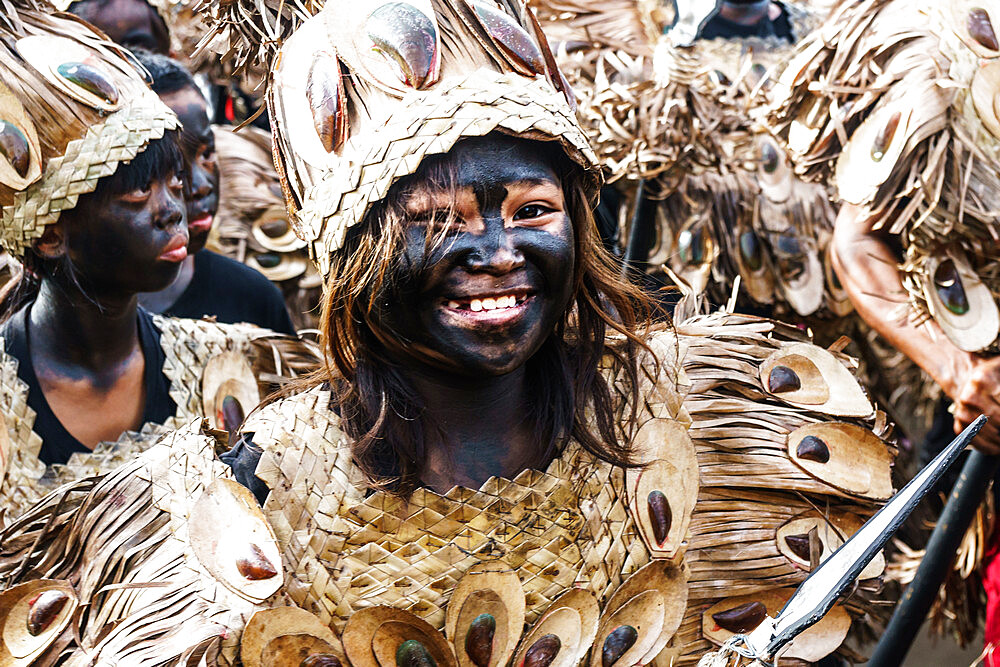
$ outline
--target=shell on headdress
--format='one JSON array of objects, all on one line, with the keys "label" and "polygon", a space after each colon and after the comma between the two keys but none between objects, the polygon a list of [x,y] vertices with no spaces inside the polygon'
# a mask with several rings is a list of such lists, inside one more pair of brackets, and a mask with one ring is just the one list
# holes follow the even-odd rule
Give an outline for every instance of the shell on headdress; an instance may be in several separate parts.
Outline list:
[{"label": "shell on headdress", "polygon": [[22,190],[38,179],[41,174],[41,153],[37,134],[34,124],[27,115],[23,106],[14,94],[0,81],[0,182],[15,190]]},{"label": "shell on headdress", "polygon": [[104,112],[113,112],[122,105],[122,93],[105,68],[105,64],[96,52],[71,39],[54,35],[33,35],[17,40],[16,47],[21,57],[58,89],[82,103]]}]

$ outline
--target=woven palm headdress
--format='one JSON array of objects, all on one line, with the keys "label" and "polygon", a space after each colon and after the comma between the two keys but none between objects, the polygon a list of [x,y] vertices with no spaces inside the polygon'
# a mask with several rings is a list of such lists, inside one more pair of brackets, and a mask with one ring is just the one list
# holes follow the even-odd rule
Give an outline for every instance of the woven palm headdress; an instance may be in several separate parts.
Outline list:
[{"label": "woven palm headdress", "polygon": [[384,198],[395,180],[415,172],[424,156],[447,153],[458,140],[497,131],[533,139],[560,141],[570,158],[586,169],[595,169],[596,160],[573,114],[572,97],[535,20],[520,0],[412,0],[408,2],[331,0],[320,10],[317,4],[266,2],[210,2],[208,11],[241,67],[255,61],[272,63],[267,99],[274,136],[274,155],[296,234],[309,243],[311,254],[325,276],[329,271],[329,255],[342,247],[347,231],[363,220],[371,205]]},{"label": "woven palm headdress", "polygon": [[151,141],[178,125],[174,114],[153,94],[133,57],[86,24],[70,16],[49,14],[50,7],[34,0],[6,1],[0,17],[0,206],[2,213],[0,244],[17,258],[43,233],[45,226],[57,221],[61,212],[75,207],[79,196],[94,190],[99,179],[114,173],[118,165],[135,157]]}]

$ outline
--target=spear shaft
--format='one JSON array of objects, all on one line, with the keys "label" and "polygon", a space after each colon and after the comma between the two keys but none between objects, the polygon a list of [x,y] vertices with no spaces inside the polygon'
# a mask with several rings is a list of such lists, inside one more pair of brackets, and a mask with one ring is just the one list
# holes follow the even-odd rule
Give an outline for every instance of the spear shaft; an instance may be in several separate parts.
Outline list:
[{"label": "spear shaft", "polygon": [[984,496],[1000,465],[1000,456],[987,456],[978,451],[971,451],[967,460],[929,539],[925,554],[912,581],[906,589],[871,657],[868,664],[874,667],[897,667],[903,664],[907,653],[956,558],[960,544],[980,505]]}]

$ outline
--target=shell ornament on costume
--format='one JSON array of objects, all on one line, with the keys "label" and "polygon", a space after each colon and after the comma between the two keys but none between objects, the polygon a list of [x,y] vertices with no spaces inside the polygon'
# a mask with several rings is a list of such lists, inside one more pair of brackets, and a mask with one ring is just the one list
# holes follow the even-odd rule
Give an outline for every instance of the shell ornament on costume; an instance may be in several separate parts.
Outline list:
[{"label": "shell ornament on costume", "polygon": [[321,664],[363,667],[501,667],[510,664],[520,667],[575,667],[590,650],[592,667],[611,667],[649,663],[665,647],[679,627],[687,602],[687,574],[669,561],[654,561],[632,574],[609,599],[602,612],[593,593],[572,587],[555,599],[526,631],[524,627],[525,594],[515,572],[500,561],[485,561],[469,570],[459,581],[448,604],[445,634],[406,610],[382,606],[368,607],[353,613],[339,639],[318,619],[302,609],[280,607],[257,612],[246,626],[241,643],[241,654],[247,667],[292,664]]},{"label": "shell ornament on costume", "polygon": [[73,588],[68,582],[40,579],[11,587],[0,593],[0,664],[4,667],[27,667],[44,654],[68,626],[78,607],[78,601]]}]

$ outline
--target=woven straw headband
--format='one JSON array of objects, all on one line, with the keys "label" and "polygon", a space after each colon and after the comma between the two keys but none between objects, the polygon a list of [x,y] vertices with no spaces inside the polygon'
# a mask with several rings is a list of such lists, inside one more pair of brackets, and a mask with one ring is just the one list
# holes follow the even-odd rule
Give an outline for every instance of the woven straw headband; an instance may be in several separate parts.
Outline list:
[{"label": "woven straw headband", "polygon": [[99,180],[114,173],[118,166],[135,158],[150,141],[161,138],[165,131],[179,127],[178,120],[152,91],[144,89],[121,108],[109,115],[104,122],[92,126],[82,138],[69,142],[63,155],[49,160],[40,179],[24,190],[16,194],[14,203],[3,208],[0,229],[0,243],[14,256],[21,258],[32,242],[42,236],[45,226],[57,221],[61,212],[75,207],[80,195],[93,192]]},{"label": "woven straw headband", "polygon": [[596,157],[565,99],[542,77],[531,78],[481,69],[466,76],[443,81],[430,92],[415,91],[402,99],[384,125],[375,130],[350,137],[345,147],[338,168],[328,171],[320,182],[307,191],[297,218],[300,233],[311,242],[311,252],[323,276],[329,275],[330,254],[342,248],[347,230],[362,221],[372,205],[384,198],[396,179],[415,173],[425,156],[447,153],[461,138],[483,136],[498,129],[513,135],[560,141],[571,158],[594,175],[595,192],[599,179]]}]

